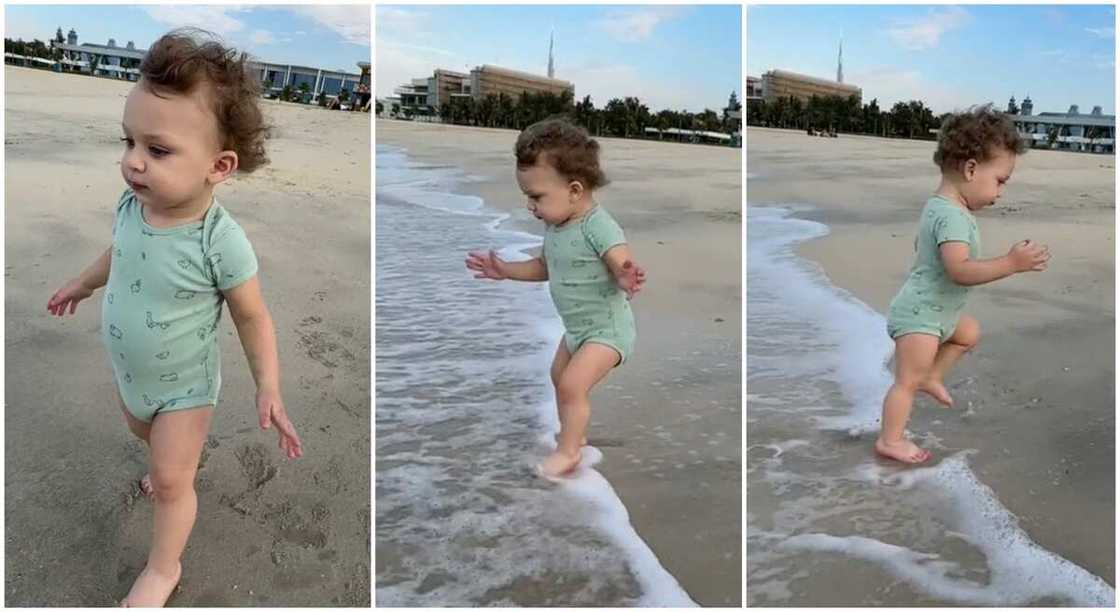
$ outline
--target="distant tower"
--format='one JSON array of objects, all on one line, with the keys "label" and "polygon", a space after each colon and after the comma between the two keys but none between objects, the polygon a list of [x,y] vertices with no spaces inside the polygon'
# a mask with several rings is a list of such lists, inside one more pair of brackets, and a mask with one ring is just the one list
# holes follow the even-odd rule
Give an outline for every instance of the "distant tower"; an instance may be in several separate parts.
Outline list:
[{"label": "distant tower", "polygon": [[1007,109],[1007,114],[1018,114],[1018,108],[1014,96],[1012,96],[1009,101]]},{"label": "distant tower", "polygon": [[553,34],[551,31],[550,33],[549,56],[548,60],[547,75],[550,78],[554,78],[554,72],[553,49]]},{"label": "distant tower", "polygon": [[1021,110],[1021,114],[1025,116],[1029,116],[1033,114],[1033,104],[1028,95],[1022,102]]},{"label": "distant tower", "polygon": [[78,35],[74,29],[70,29],[67,36],[67,44],[72,45],[77,45],[78,39]]},{"label": "distant tower", "polygon": [[843,83],[843,78],[842,55],[842,39],[841,37],[839,48],[838,62],[837,75],[837,82]]}]

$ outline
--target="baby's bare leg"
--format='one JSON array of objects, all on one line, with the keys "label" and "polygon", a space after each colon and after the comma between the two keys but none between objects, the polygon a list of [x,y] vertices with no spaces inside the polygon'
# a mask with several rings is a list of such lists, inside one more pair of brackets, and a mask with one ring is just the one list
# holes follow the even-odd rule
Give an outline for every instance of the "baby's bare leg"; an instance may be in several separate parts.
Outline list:
[{"label": "baby's bare leg", "polygon": [[980,327],[976,319],[967,315],[961,315],[953,335],[945,342],[939,348],[928,378],[919,389],[928,393],[944,405],[951,407],[953,400],[944,386],[944,378],[959,359],[978,344],[980,337]]},{"label": "baby's bare leg", "polygon": [[[563,337],[562,336],[551,366],[550,373],[551,379],[554,386],[555,402],[559,420],[563,423],[563,418],[561,414],[561,403],[559,397],[559,387],[561,378],[571,359],[571,354]],[[581,441],[581,447],[587,444],[586,436]],[[559,432],[556,436],[557,443],[559,443]]]},{"label": "baby's bare leg", "polygon": [[938,350],[939,339],[935,336],[919,333],[913,333],[896,338],[896,372],[895,381],[888,391],[884,400],[880,434],[875,445],[876,451],[885,456],[909,463],[919,463],[929,459],[929,453],[905,438],[905,428],[910,416],[915,395],[923,381],[927,379]]},{"label": "baby's bare leg", "polygon": [[[138,438],[144,442],[147,447],[149,443],[151,428],[151,424],[138,419],[131,414],[118,394],[119,403],[127,425],[132,433]],[[145,495],[149,497],[152,493],[150,474],[145,474],[140,481],[139,485],[140,491]]]},{"label": "baby's bare leg", "polygon": [[557,386],[557,398],[560,412],[561,430],[557,449],[541,465],[542,472],[547,476],[559,476],[571,471],[577,466],[581,458],[580,448],[585,438],[590,416],[589,394],[592,387],[605,377],[618,363],[619,355],[612,347],[588,341],[572,357],[564,371]]},{"label": "baby's bare leg", "polygon": [[125,601],[128,607],[163,607],[181,577],[180,559],[196,518],[197,504],[194,481],[203,444],[207,435],[212,414],[212,406],[160,414],[154,419],[151,434],[151,458],[152,482],[154,486],[155,512],[152,545],[146,566],[134,583]]}]

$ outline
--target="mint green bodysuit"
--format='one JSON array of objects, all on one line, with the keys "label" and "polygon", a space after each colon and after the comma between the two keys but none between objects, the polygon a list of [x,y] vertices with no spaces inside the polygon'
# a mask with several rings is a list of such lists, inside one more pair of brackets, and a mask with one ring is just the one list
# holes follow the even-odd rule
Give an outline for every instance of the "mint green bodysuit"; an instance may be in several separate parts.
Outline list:
[{"label": "mint green bodysuit", "polygon": [[940,196],[933,196],[927,202],[922,212],[915,244],[916,259],[903,286],[890,304],[888,319],[888,333],[893,338],[912,333],[922,333],[937,336],[942,344],[952,336],[966,301],[969,287],[957,284],[949,278],[940,255],[940,245],[946,242],[962,242],[968,245],[970,259],[980,258],[980,235],[975,219],[972,214],[960,206]]},{"label": "mint green bodysuit", "polygon": [[152,227],[144,220],[142,206],[131,190],[126,190],[119,200],[114,221],[111,266],[102,306],[102,336],[111,359],[118,387],[127,410],[138,419],[150,423],[157,413],[216,405],[221,382],[217,332],[224,297],[222,291],[238,286],[256,275],[257,261],[244,231],[215,200],[201,222],[160,229]]},{"label": "mint green bodysuit", "polygon": [[618,285],[602,257],[610,248],[626,242],[622,229],[606,210],[597,205],[581,217],[559,226],[546,225],[543,252],[548,271],[550,294],[565,327],[564,340],[570,353],[574,354],[588,341],[613,347],[619,354],[621,364],[632,352],[636,336],[634,317],[624,291]]}]

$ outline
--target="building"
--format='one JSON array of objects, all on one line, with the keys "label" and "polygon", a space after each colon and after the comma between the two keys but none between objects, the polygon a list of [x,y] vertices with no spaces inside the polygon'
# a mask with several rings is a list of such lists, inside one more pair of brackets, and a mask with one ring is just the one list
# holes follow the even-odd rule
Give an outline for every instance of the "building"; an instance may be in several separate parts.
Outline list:
[{"label": "building", "polygon": [[[314,102],[323,96],[335,100],[343,90],[348,92],[346,97],[353,99],[365,74],[367,89],[369,84],[369,62],[359,62],[360,74],[304,66],[257,61],[249,61],[249,68],[260,75],[264,97],[277,97],[287,86],[292,94],[299,95],[301,86],[306,85],[305,101]],[[61,70],[134,81],[140,78],[139,67],[148,50],[136,49],[132,41],[128,41],[125,47],[118,47],[114,39],[109,39],[106,45],[78,42],[78,34],[71,28],[64,44],[51,40],[51,46],[62,50]]]},{"label": "building", "polygon": [[818,78],[787,71],[775,69],[764,73],[761,79],[761,91],[763,99],[769,103],[781,98],[793,97],[807,102],[814,95],[819,97],[838,96],[845,98],[855,96],[858,100],[862,100],[862,89],[853,85]]},{"label": "building", "polygon": [[498,67],[490,65],[484,65],[472,70],[470,77],[470,94],[476,101],[491,95],[503,94],[516,99],[523,93],[539,94],[546,93],[560,95],[567,91],[574,97],[575,93],[574,83],[566,81]]},{"label": "building", "polygon": [[575,87],[571,82],[488,65],[475,67],[469,74],[442,69],[436,69],[431,77],[414,78],[408,83],[394,88],[394,96],[384,99],[383,103],[388,107],[398,103],[401,114],[410,109],[412,114],[421,116],[438,114],[439,110],[456,98],[471,98],[477,101],[491,95],[506,95],[516,100],[523,93],[551,93],[559,95],[568,90],[574,99]]},{"label": "building", "polygon": [[1095,106],[1088,115],[1081,114],[1077,105],[1072,105],[1066,113],[1045,112],[1033,114],[1033,104],[1028,96],[1023,101],[1021,108],[1016,106],[1014,97],[1009,101],[1008,112],[1022,136],[1032,148],[1045,148],[1074,151],[1111,154],[1115,152],[1115,115],[1104,115],[1100,106]]},{"label": "building", "polygon": [[328,100],[337,98],[342,91],[347,91],[347,98],[354,99],[361,80],[361,75],[339,71],[326,70],[314,67],[253,61],[249,63],[250,69],[259,72],[264,96],[270,98],[279,97],[286,85],[292,94],[300,94],[302,85],[307,85],[304,95],[309,102],[315,102],[324,95]]},{"label": "building", "polygon": [[125,47],[118,47],[114,39],[109,39],[106,45],[88,43],[78,44],[78,37],[76,31],[70,28],[65,44],[51,40],[51,46],[62,50],[61,70],[134,81],[140,78],[139,67],[146,51],[136,49],[133,41],[128,41]]},{"label": "building", "polygon": [[748,103],[752,101],[762,101],[764,97],[763,85],[762,80],[758,77],[747,76],[745,90],[744,103]]}]

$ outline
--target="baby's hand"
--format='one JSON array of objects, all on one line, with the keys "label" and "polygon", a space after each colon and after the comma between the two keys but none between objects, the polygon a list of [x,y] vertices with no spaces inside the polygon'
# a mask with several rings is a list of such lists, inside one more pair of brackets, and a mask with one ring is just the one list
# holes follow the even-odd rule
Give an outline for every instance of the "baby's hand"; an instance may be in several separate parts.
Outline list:
[{"label": "baby's hand", "polygon": [[53,314],[60,317],[65,315],[69,307],[69,314],[74,314],[77,306],[80,301],[91,296],[93,291],[89,289],[78,279],[74,279],[69,281],[61,288],[52,295],[48,302],[47,310]]},{"label": "baby's hand", "polygon": [[645,270],[632,261],[628,260],[623,263],[621,272],[616,279],[618,285],[626,294],[628,300],[638,293],[643,287],[645,280]]},{"label": "baby's hand", "polygon": [[1051,256],[1048,249],[1045,245],[1041,246],[1028,239],[1017,243],[1010,249],[1009,254],[1016,272],[1038,271],[1042,271],[1047,268],[1047,264]]},{"label": "baby's hand", "polygon": [[267,429],[275,423],[279,439],[279,446],[286,454],[289,459],[294,459],[303,456],[301,442],[294,428],[287,415],[278,391],[258,390],[256,398],[260,428]]},{"label": "baby's hand", "polygon": [[475,272],[475,278],[486,278],[496,280],[504,280],[508,278],[502,268],[505,262],[498,258],[495,251],[491,250],[487,252],[477,251],[470,252],[465,262],[467,268]]}]

